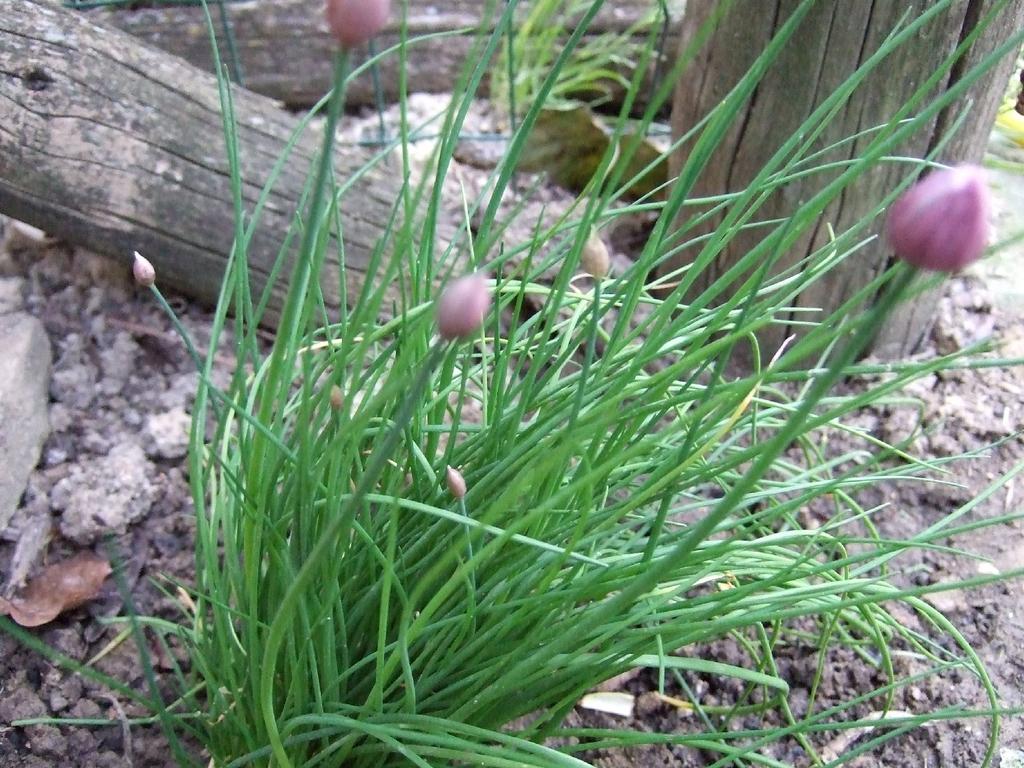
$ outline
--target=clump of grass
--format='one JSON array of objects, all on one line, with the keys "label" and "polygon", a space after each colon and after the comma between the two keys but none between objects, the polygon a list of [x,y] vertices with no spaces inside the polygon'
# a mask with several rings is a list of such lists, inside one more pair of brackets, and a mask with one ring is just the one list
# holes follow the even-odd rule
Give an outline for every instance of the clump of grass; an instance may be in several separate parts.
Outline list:
[{"label": "clump of grass", "polygon": [[[892,364],[889,377],[855,394],[836,395],[831,387],[857,367],[856,358],[910,284],[911,270],[897,264],[786,347],[763,355],[754,342],[757,329],[787,317],[793,298],[843,260],[857,257],[869,220],[837,236],[796,269],[770,278],[769,267],[851,181],[878,162],[909,162],[890,152],[958,94],[930,95],[928,82],[837,178],[786,222],[756,222],[761,194],[796,173],[815,172],[815,138],[864,77],[925,22],[910,19],[811,118],[748,189],[719,201],[730,213],[668,295],[652,296],[646,278],[687,236],[671,227],[714,146],[808,7],[805,2],[705,125],[687,164],[662,203],[621,204],[612,152],[573,210],[526,245],[503,249],[496,211],[532,123],[559,88],[574,47],[601,5],[594,3],[544,75],[479,208],[477,232],[439,252],[434,242],[441,187],[473,87],[513,22],[506,8],[451,109],[430,180],[403,195],[361,294],[328,323],[316,277],[335,242],[347,190],[329,181],[328,166],[343,95],[344,58],[328,106],[323,155],[311,192],[278,335],[268,355],[259,353],[241,240],[226,278],[220,319],[233,309],[238,359],[246,361],[223,394],[204,384],[197,400],[190,466],[198,521],[194,625],[187,634],[205,708],[200,735],[218,765],[580,765],[573,751],[653,740],[653,735],[561,730],[563,717],[586,690],[633,667],[697,671],[737,679],[747,691],[735,710],[762,714],[764,729],[736,733],[728,715],[709,718],[703,734],[658,734],[660,740],[699,746],[731,761],[763,762],[764,745],[791,739],[812,760],[819,759],[820,736],[873,700],[884,711],[913,680],[957,668],[975,677],[987,693],[994,746],[999,702],[981,662],[953,626],[912,589],[886,578],[894,559],[910,548],[938,546],[956,527],[958,513],[904,541],[884,540],[856,499],[859,488],[920,475],[935,465],[895,462],[901,451],[843,426],[850,413],[957,359]],[[888,683],[834,707],[793,714],[773,657],[777,647],[799,637],[820,650],[846,646],[880,669]],[[438,336],[432,309],[437,283],[450,273],[481,269],[491,275],[496,308],[476,338],[450,342]],[[633,268],[580,287],[575,279],[591,233],[636,210],[658,210],[659,220]],[[696,274],[744,226],[765,227],[762,244],[690,305],[679,303]],[[748,667],[694,657],[687,648],[728,636],[748,649]],[[836,457],[819,453],[822,435],[837,428],[864,440]],[[933,717],[915,711],[869,741],[875,745]],[[827,498],[830,517],[814,529],[801,524],[799,511]],[[746,375],[726,376],[726,363],[743,346],[756,363]],[[468,490],[457,499],[446,484],[447,467],[458,467]],[[912,673],[900,675],[896,650],[917,659]],[[895,619],[886,605],[906,605],[918,623]],[[506,276],[503,265],[525,256],[526,271]],[[212,441],[203,432],[212,408],[217,427]],[[550,739],[569,734],[576,743],[555,749]],[[524,313],[526,298],[541,300],[538,313]],[[558,277],[542,284],[537,277],[554,266]],[[401,285],[395,312],[389,285]],[[965,705],[941,716],[973,714]]]},{"label": "clump of grass", "polygon": [[[803,2],[740,83],[702,125],[694,150],[662,201],[620,202],[630,184],[610,149],[593,181],[566,215],[525,244],[505,246],[496,214],[531,127],[556,88],[600,2],[592,3],[539,84],[502,161],[474,208],[477,228],[449,245],[435,243],[442,187],[470,100],[514,20],[509,4],[465,71],[432,162],[433,177],[415,181],[403,151],[403,187],[360,293],[330,318],[317,280],[326,259],[344,254],[345,233],[338,222],[353,188],[330,178],[335,127],[342,113],[346,59],[339,55],[318,168],[312,170],[308,205],[296,218],[288,295],[271,349],[264,352],[256,335],[265,302],[254,296],[244,254],[260,210],[240,220],[195,407],[189,466],[197,517],[196,570],[188,627],[149,624],[188,643],[194,673],[169,711],[202,742],[216,766],[583,765],[577,752],[657,741],[699,748],[720,758],[714,765],[783,765],[769,750],[781,740],[821,763],[823,741],[835,729],[878,725],[864,707],[887,712],[906,687],[955,670],[975,678],[989,703],[900,713],[867,742],[828,763],[835,766],[934,718],[984,716],[991,722],[988,762],[996,741],[1000,705],[983,664],[954,626],[897,577],[899,557],[910,549],[939,547],[962,527],[967,505],[910,538],[893,542],[879,535],[858,491],[944,469],[945,462],[908,461],[905,452],[845,424],[859,408],[895,397],[906,384],[947,366],[971,364],[963,355],[873,367],[856,361],[892,306],[906,297],[913,273],[902,263],[881,274],[843,306],[806,323],[802,335],[780,350],[758,350],[755,333],[768,323],[789,323],[794,298],[863,246],[872,217],[843,232],[792,270],[773,276],[771,266],[851,182],[879,162],[902,162],[915,171],[929,162],[892,155],[1014,43],[1008,42],[946,92],[934,95],[935,74],[893,120],[864,134],[872,141],[785,222],[757,220],[761,201],[795,174],[820,172],[817,137],[866,76],[950,2],[943,2],[895,31],[778,152],[750,188],[711,202],[728,213],[690,268],[665,279],[675,287],[655,293],[647,277],[678,248],[694,245],[673,223],[692,204],[688,192],[745,101],[811,4]],[[656,669],[661,680],[686,671],[734,679],[744,690],[732,707],[704,710],[699,733],[655,734],[562,727],[565,714],[593,686],[635,667]],[[450,341],[437,335],[433,298],[448,275],[479,270],[489,275],[495,307],[474,337]],[[579,282],[581,261],[595,234],[637,211],[658,213],[657,225],[630,269]],[[814,704],[823,661],[836,649],[847,649],[880,671],[886,683],[826,707]],[[806,712],[793,712],[775,654],[790,642],[813,647],[821,660]],[[680,303],[702,268],[748,225],[764,230],[762,243],[690,304]],[[215,349],[230,328],[239,368],[223,392],[210,385]],[[729,637],[745,651],[746,665],[701,658],[693,649]],[[852,394],[833,391],[844,375],[885,371],[887,376]],[[235,184],[241,185],[227,88],[225,121]],[[852,447],[830,456],[820,444],[838,429]],[[728,362],[740,351],[755,363],[745,374],[728,373]],[[828,513],[817,527],[805,526],[801,512],[811,506]],[[646,125],[667,97],[666,85],[647,107]],[[457,468],[466,490],[453,494],[448,467]],[[738,730],[736,723],[759,715],[763,728]],[[398,144],[406,147],[415,128],[402,122]],[[628,97],[614,131],[621,137],[630,107]]]}]

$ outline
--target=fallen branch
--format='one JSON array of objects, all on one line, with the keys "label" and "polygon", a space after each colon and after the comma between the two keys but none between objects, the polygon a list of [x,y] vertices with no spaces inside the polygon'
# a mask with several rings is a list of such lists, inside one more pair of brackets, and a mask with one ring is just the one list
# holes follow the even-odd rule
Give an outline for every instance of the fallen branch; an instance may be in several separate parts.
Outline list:
[{"label": "fallen branch", "polygon": [[[223,59],[228,62],[234,48],[245,87],[290,105],[306,106],[317,101],[330,86],[332,41],[323,22],[322,0],[263,0],[259,2],[229,3],[223,7],[232,34],[230,43],[218,12],[213,13]],[[474,35],[482,28],[488,28],[483,19],[486,3],[476,0],[441,0],[428,4],[410,3],[407,21],[408,39],[461,29],[463,34],[416,41],[408,47],[407,76],[409,92],[441,93],[450,91],[472,48]],[[199,6],[166,6],[133,10],[122,6],[100,7],[85,12],[93,19],[120,29],[208,70],[213,66],[205,14]],[[653,9],[649,0],[626,0],[607,4],[583,40],[608,32],[624,32]],[[381,64],[379,82],[381,96],[387,104],[399,98],[399,57],[387,56]],[[369,71],[351,81],[348,91],[349,104],[375,104],[375,85]],[[375,43],[377,51],[396,45],[400,39],[398,18]]]},{"label": "fallen branch", "polygon": [[[231,185],[217,86],[213,76],[121,32],[101,27],[81,14],[38,0],[0,0],[0,211],[64,239],[129,262],[132,251],[139,250],[155,264],[162,284],[207,301],[214,300],[235,235]],[[251,210],[298,121],[267,98],[233,88],[243,179],[243,206]],[[380,236],[400,187],[394,169],[370,168],[345,198],[342,216],[350,288],[359,288],[368,256]],[[301,138],[271,193],[248,255],[257,290],[270,271],[298,204],[318,139],[310,134]],[[371,150],[348,146],[340,150],[336,166],[340,178],[348,178],[372,157]],[[338,266],[329,263],[322,281],[328,303],[338,303]]]}]

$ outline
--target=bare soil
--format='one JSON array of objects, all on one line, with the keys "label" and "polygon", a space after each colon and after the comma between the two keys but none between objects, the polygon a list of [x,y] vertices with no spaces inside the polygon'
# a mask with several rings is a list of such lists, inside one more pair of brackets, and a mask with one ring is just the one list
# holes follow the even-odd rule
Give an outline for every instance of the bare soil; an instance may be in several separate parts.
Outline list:
[{"label": "bare soil", "polygon": [[[188,581],[192,568],[193,518],[182,448],[174,426],[190,405],[197,377],[172,327],[147,294],[130,283],[128,262],[114,263],[60,243],[31,243],[10,237],[0,257],[0,273],[24,276],[27,310],[44,322],[54,351],[50,436],[13,525],[0,542],[0,569],[9,577],[21,534],[42,519],[51,536],[33,569],[88,547],[114,558],[126,575],[133,607],[141,614],[181,620],[181,608],[166,591],[173,580]],[[66,671],[0,634],[0,766],[32,768],[57,765],[107,767],[176,765],[158,727],[127,726],[126,719],[147,714],[98,685]],[[1024,443],[1017,437],[988,448],[1024,425],[1024,380],[1019,369],[989,369],[938,374],[914,390],[924,405],[915,449],[925,456],[947,456],[966,451],[982,451],[977,458],[956,465],[953,485],[911,484],[876,488],[863,503],[891,505],[878,519],[886,536],[901,537],[922,529],[981,492],[996,477],[1024,459]],[[950,617],[986,662],[1007,707],[1024,706],[1024,662],[1016,651],[1024,645],[1024,591],[1019,580],[935,596],[935,603]],[[100,462],[119,446],[136,446],[142,459],[150,502],[145,516],[88,544],[75,543],[60,514],[69,507],[68,488],[89,489]],[[109,618],[124,614],[125,603],[112,579],[102,599],[35,631],[36,637],[70,657],[92,665],[148,695],[138,649]],[[971,277],[953,280],[931,338],[934,351],[947,352],[994,333],[1004,341],[1003,355],[1024,357],[1024,319],[993,304],[983,283]],[[1022,523],[1018,521],[975,531],[955,544],[988,559],[979,561],[944,552],[921,553],[899,563],[897,578],[924,584],[966,578],[996,568],[1001,572],[1024,566]],[[945,722],[916,731],[858,759],[853,765],[968,768],[980,764],[988,738],[986,721]],[[630,719],[576,710],[570,722],[660,732],[697,729],[693,714],[650,698],[658,683],[653,675],[639,675],[623,685],[641,698],[637,717]],[[836,653],[828,661],[819,700],[836,701],[880,684],[879,671],[850,654]],[[647,747],[620,754],[587,756],[601,766],[706,766],[715,759],[709,753],[665,747]],[[976,695],[978,707],[986,704],[975,684],[960,676],[934,680],[908,692],[901,706],[918,712]],[[792,646],[780,654],[781,674],[792,685],[792,704],[798,714],[818,661],[814,649]],[[917,412],[909,409],[872,409],[860,415],[860,426],[890,441],[916,428]],[[967,519],[989,518],[1019,509],[1020,482],[1012,481],[973,510]],[[208,335],[210,312],[181,297],[170,297],[201,348]],[[726,701],[736,693],[714,679],[691,676],[686,682],[705,702]],[[1005,718],[999,743],[1006,750],[1024,749],[1024,726],[1018,717]],[[14,721],[44,717],[104,719],[105,726],[10,725]],[[719,643],[698,651],[728,661],[738,652],[733,644]],[[871,735],[865,732],[841,744],[829,733],[818,746],[847,750]],[[797,759],[782,744],[776,759]],[[671,684],[665,692],[685,699],[685,691]],[[169,701],[170,682],[161,694]]]},{"label": "bare soil", "polygon": [[[893,444],[911,435],[914,456],[947,457],[974,452],[975,457],[955,462],[945,484],[906,481],[872,489],[858,498],[866,508],[885,503],[886,510],[874,518],[883,537],[907,539],[981,494],[993,481],[1024,461],[1024,440],[1018,435],[1005,439],[1024,426],[1024,379],[1019,368],[996,368],[942,372],[916,384],[912,393],[924,406],[920,414],[913,408],[870,408],[860,413],[854,423]],[[1024,585],[1017,579],[970,589],[934,593],[927,598],[956,625],[984,662],[1006,708],[1024,708],[1024,661],[1017,652],[1024,637]],[[1024,521],[1018,520],[980,529],[944,542],[976,557],[933,551],[915,551],[893,563],[892,579],[907,585],[932,585],[1021,568],[1024,563]],[[994,334],[1003,342],[998,354],[1008,358],[1024,358],[1024,318],[995,308],[983,281],[967,276],[950,281],[931,339],[931,351],[951,352]],[[988,745],[989,720],[945,721],[910,732],[847,764],[861,768],[967,768],[981,765]],[[637,697],[637,715],[630,719],[577,709],[569,718],[574,725],[609,728],[628,727],[655,733],[699,731],[700,723],[693,711],[679,709],[651,694],[659,689],[655,673],[647,671],[623,686]],[[929,678],[899,693],[892,708],[908,712],[931,711],[960,704],[986,710],[988,702],[976,680],[960,673]],[[819,710],[885,685],[883,672],[842,648],[828,655],[817,696]],[[663,765],[696,768],[713,763],[720,755],[664,746],[646,746],[617,754],[589,755],[602,768]],[[791,685],[789,700],[795,716],[806,714],[807,698],[819,661],[814,647],[793,645],[778,653],[779,674]],[[979,521],[1020,511],[1021,481],[1017,477],[972,510],[961,522]],[[684,681],[706,706],[732,704],[743,692],[736,682],[687,673]],[[1024,719],[1011,715],[1001,720],[996,765],[1015,768],[1024,748]],[[877,729],[828,733],[813,741],[817,749],[841,755],[880,733]],[[740,665],[750,661],[735,642],[722,641],[687,653]],[[796,743],[781,742],[772,757],[799,765],[809,764]],[[669,680],[664,693],[687,702],[687,690]],[[862,718],[879,711],[879,701],[866,703],[850,714]],[[890,606],[903,622],[915,621],[908,610]],[[759,718],[751,718],[741,727],[762,728]]]},{"label": "bare soil", "polygon": [[[172,328],[151,299],[130,283],[128,267],[63,245],[20,243],[15,238],[0,260],[4,272],[26,277],[26,309],[44,322],[54,353],[50,414],[52,431],[15,519],[0,544],[0,561],[8,585],[18,540],[41,521],[51,538],[37,567],[84,549],[61,534],[60,512],[53,503],[62,482],[74,477],[75,492],[93,492],[97,463],[117,447],[135,446],[144,465],[151,503],[145,516],[122,532],[113,531],[88,547],[114,560],[123,570],[136,611],[178,621],[182,611],[164,592],[167,577],[188,580],[193,567],[194,520],[182,455],[171,439],[154,440],[152,425],[168,413],[188,408],[196,383],[194,368]],[[149,714],[111,694],[105,687],[63,670],[0,633],[0,766],[39,768],[56,765],[109,767],[173,765],[164,737],[157,728],[124,726],[125,719]],[[101,599],[35,631],[37,638],[81,663],[107,652],[92,666],[148,695],[138,648],[131,638],[120,638],[124,625],[104,624],[106,618],[124,614],[124,602],[113,578]],[[10,726],[11,721],[41,717],[109,719],[108,727]],[[209,323],[209,313],[173,296],[180,314],[201,340]]]}]

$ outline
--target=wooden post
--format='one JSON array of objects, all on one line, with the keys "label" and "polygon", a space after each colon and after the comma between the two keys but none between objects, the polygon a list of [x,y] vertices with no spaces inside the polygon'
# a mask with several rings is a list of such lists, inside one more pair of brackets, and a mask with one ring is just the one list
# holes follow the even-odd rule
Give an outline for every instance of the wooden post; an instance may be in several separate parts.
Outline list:
[{"label": "wooden post", "polygon": [[[815,5],[756,90],[693,191],[695,197],[742,190],[797,127],[877,47],[905,13],[919,14],[932,4],[930,0],[863,2],[856,0],[822,0]],[[997,0],[960,0],[871,74],[819,140],[820,148],[887,121],[995,4]],[[796,0],[737,0],[724,16],[707,44],[678,84],[674,96],[672,122],[674,135],[681,135],[723,99],[797,6]],[[863,176],[824,213],[817,228],[797,243],[779,262],[778,270],[786,269],[826,242],[828,223],[839,233],[857,221],[906,175],[907,167],[884,163]],[[970,119],[939,156],[943,162],[979,161],[1013,65],[1011,54],[970,89],[967,99],[972,102]],[[840,268],[799,297],[798,306],[822,308],[827,315],[884,268],[890,255],[880,240],[847,260]],[[914,351],[929,331],[939,293],[933,292],[905,306],[892,317],[875,344],[874,352],[884,358],[899,357]],[[1024,0],[1011,0],[963,59],[955,65],[940,88],[947,88],[1021,27],[1024,17]],[[760,208],[758,219],[784,217],[835,177],[822,174],[789,183]],[[968,100],[959,100],[900,149],[902,154],[921,158],[933,148]],[[763,231],[740,235],[701,278],[694,291],[701,291],[763,237]],[[683,46],[709,17],[715,4],[713,0],[690,0],[683,22]],[[770,356],[791,330],[781,325],[768,328],[761,338],[762,347]],[[830,154],[829,161],[856,156],[871,139],[863,139]],[[673,159],[673,173],[677,173],[689,149],[684,145]],[[669,268],[686,264],[696,253],[684,252]],[[714,229],[713,221],[694,235]]]},{"label": "wooden post", "polygon": [[[217,85],[213,77],[124,33],[100,27],[78,13],[36,0],[0,0],[0,211],[67,240],[128,261],[133,250],[139,250],[157,266],[160,283],[208,301],[215,300],[234,237],[234,212]],[[250,212],[298,120],[267,99],[237,88],[233,90],[243,178],[243,203]],[[393,169],[372,167],[343,200],[342,218],[350,289],[358,289],[368,257],[380,236],[400,188]],[[271,193],[248,255],[257,290],[261,289],[297,209],[310,163],[320,147],[314,130],[300,140]],[[338,148],[336,167],[339,178],[348,178],[371,157],[370,151],[350,146]],[[328,304],[339,302],[337,261],[326,266],[322,284]],[[285,287],[280,284],[270,311],[278,306]]]}]

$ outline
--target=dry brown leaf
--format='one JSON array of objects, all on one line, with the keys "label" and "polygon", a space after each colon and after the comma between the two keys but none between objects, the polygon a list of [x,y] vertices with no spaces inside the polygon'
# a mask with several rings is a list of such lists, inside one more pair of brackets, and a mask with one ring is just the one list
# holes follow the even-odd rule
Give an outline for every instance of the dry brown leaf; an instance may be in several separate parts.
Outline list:
[{"label": "dry brown leaf", "polygon": [[10,600],[0,599],[0,614],[9,614],[14,621],[23,627],[35,627],[48,623],[64,612],[77,607],[95,598],[100,592],[103,582],[112,570],[108,561],[90,552],[82,552],[66,560],[50,565],[30,581],[20,597]]}]

